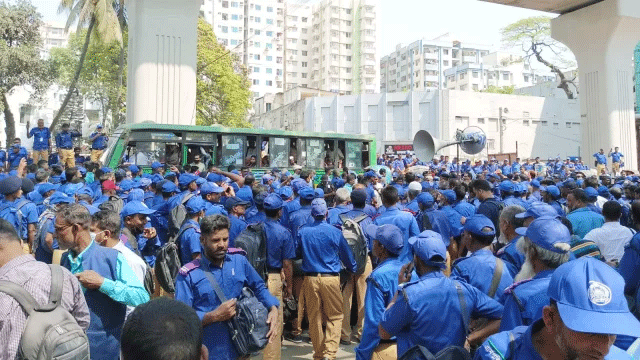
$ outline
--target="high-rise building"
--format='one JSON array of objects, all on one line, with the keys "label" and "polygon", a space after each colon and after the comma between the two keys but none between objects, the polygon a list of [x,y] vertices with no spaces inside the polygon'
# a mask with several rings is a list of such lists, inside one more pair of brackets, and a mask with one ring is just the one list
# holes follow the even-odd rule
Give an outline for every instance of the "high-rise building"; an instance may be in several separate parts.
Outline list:
[{"label": "high-rise building", "polygon": [[379,72],[376,48],[377,34],[376,0],[325,0],[318,2],[307,0],[247,0],[243,1],[213,0],[204,0],[201,11],[206,21],[212,24],[218,40],[239,57],[248,70],[254,96],[259,97],[269,93],[278,93],[298,86],[342,93],[375,93],[379,87]]},{"label": "high-rise building", "polygon": [[50,50],[55,47],[66,47],[68,43],[69,37],[69,33],[66,32],[63,24],[45,23],[40,27],[40,31],[43,42],[43,47],[41,51],[41,56],[44,58],[48,58]]}]

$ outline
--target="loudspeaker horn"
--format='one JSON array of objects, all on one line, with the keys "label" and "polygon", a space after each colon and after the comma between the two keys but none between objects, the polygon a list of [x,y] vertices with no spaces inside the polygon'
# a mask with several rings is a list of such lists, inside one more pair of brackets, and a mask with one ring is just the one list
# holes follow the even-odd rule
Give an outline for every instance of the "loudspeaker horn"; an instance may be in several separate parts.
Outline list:
[{"label": "loudspeaker horn", "polygon": [[463,152],[471,155],[479,153],[483,150],[486,144],[486,135],[482,129],[474,125],[463,130],[457,130],[455,140],[451,141],[443,141],[434,137],[428,132],[424,130],[419,131],[414,135],[413,148],[415,153],[418,158],[423,161],[428,161],[432,160],[436,153],[441,149],[448,146],[459,144]]}]

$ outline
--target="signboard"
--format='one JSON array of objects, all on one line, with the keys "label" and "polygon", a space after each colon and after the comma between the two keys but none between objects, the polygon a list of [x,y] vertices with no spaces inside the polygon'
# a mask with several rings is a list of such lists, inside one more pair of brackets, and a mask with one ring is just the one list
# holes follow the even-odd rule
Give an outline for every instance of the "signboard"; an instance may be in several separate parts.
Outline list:
[{"label": "signboard", "polygon": [[384,146],[385,152],[385,154],[390,155],[406,154],[408,152],[412,154],[413,154],[413,145],[409,144],[388,144]]}]

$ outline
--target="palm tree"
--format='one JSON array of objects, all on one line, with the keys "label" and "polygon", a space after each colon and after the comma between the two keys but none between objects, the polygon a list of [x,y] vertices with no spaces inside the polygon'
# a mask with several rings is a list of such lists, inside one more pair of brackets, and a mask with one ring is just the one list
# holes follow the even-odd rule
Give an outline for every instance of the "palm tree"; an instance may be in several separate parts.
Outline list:
[{"label": "palm tree", "polygon": [[77,31],[88,25],[88,29],[80,56],[77,68],[62,104],[50,126],[50,130],[53,131],[68,104],[73,93],[82,70],[83,65],[92,35],[105,42],[116,40],[122,45],[122,33],[120,23],[117,15],[114,9],[112,0],[61,0],[59,7],[59,12],[68,12],[68,18],[65,28],[68,32],[69,27],[77,22]]}]

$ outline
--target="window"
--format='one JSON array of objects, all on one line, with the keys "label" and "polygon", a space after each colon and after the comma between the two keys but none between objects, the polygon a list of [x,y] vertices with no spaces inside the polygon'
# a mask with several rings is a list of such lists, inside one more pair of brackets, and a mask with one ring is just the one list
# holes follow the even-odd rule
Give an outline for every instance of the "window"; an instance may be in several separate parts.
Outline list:
[{"label": "window", "polygon": [[255,21],[256,23],[260,23],[261,22],[261,18],[259,17],[255,17]]},{"label": "window", "polygon": [[255,42],[254,45],[255,48],[260,48],[260,42]]},{"label": "window", "polygon": [[443,49],[443,54],[445,55],[449,55],[449,49]]},{"label": "window", "polygon": [[272,74],[272,68],[266,68],[266,73],[268,74]]},{"label": "window", "polygon": [[228,27],[226,26],[222,26],[221,30],[222,30],[223,33],[228,33]]},{"label": "window", "polygon": [[266,60],[268,61],[272,61],[272,56],[266,56]]},{"label": "window", "polygon": [[224,8],[228,8],[229,6],[229,2],[227,1],[222,1],[222,7]]},{"label": "window", "polygon": [[487,139],[487,149],[490,150],[495,150],[495,139]]},{"label": "window", "polygon": [[307,28],[302,28],[301,31],[303,34],[307,34],[308,31]]},{"label": "window", "polygon": [[455,120],[458,122],[467,122],[468,124],[469,118],[468,116],[455,116]]},{"label": "window", "polygon": [[529,82],[529,76],[528,75],[524,75],[524,82]]},{"label": "window", "polygon": [[233,33],[235,33],[239,32],[239,28],[237,27],[233,27],[231,28]]},{"label": "window", "polygon": [[255,54],[254,57],[255,60],[260,60],[260,55],[259,54]]},{"label": "window", "polygon": [[478,123],[479,124],[483,124],[485,123],[485,119],[483,118],[479,118],[477,119]]},{"label": "window", "polygon": [[273,7],[267,7],[267,12],[273,12]]},{"label": "window", "polygon": [[548,126],[548,121],[541,121],[542,126]]},{"label": "window", "polygon": [[303,78],[307,78],[307,73],[301,73],[301,77]]},{"label": "window", "polygon": [[230,44],[232,45],[236,45],[238,44],[238,40],[232,39],[231,41],[230,39]]},{"label": "window", "polygon": [[261,10],[261,5],[255,5],[255,9],[259,11]]},{"label": "window", "polygon": [[254,79],[252,82],[253,85],[259,85],[259,81],[258,79]]},{"label": "window", "polygon": [[233,14],[231,17],[232,20],[237,20],[239,19],[238,15]]},{"label": "window", "polygon": [[479,88],[478,84],[474,84],[473,83],[472,88],[474,91],[478,91],[479,89]]},{"label": "window", "polygon": [[266,111],[270,111],[272,109],[272,105],[273,104],[269,103],[264,104],[266,105]]},{"label": "window", "polygon": [[258,73],[260,72],[260,68],[258,67],[253,67],[253,71],[254,73]]},{"label": "window", "polygon": [[351,56],[348,56],[347,55],[346,60],[350,62],[351,60]]},{"label": "window", "polygon": [[530,121],[528,120],[523,120],[523,126],[528,126],[530,125]]},{"label": "window", "polygon": [[239,6],[238,2],[231,2],[231,7],[238,8],[236,7],[240,7]]},{"label": "window", "polygon": [[307,45],[308,41],[303,39],[302,42],[303,45]]},{"label": "window", "polygon": [[459,80],[461,80],[465,79],[465,73],[460,73],[459,76]]},{"label": "window", "polygon": [[479,74],[479,72],[477,71],[473,71],[472,74],[473,78],[478,78]]},{"label": "window", "polygon": [[307,22],[308,20],[308,18],[306,17],[302,17],[302,22]]},{"label": "window", "polygon": [[503,80],[508,81],[510,78],[510,73],[506,72],[504,73],[503,74]]},{"label": "window", "polygon": [[306,62],[301,62],[302,67],[308,67],[308,63]]},{"label": "window", "polygon": [[266,23],[271,25],[272,23],[273,25],[273,19],[266,19]]},{"label": "window", "polygon": [[272,86],[273,84],[271,80],[267,80],[266,83],[267,86]]},{"label": "window", "polygon": [[222,15],[221,13],[222,20],[228,20],[228,14],[224,13]]},{"label": "window", "polygon": [[266,48],[271,49],[273,46],[273,44],[271,43],[267,43],[266,46]]},{"label": "window", "polygon": [[571,122],[566,122],[566,128],[571,128]]},{"label": "window", "polygon": [[351,44],[345,44],[345,49],[349,50],[350,48],[351,50]]},{"label": "window", "polygon": [[261,35],[261,30],[256,29],[255,31],[255,35]]},{"label": "window", "polygon": [[443,62],[443,66],[449,66],[449,61],[448,60],[444,60]]}]

